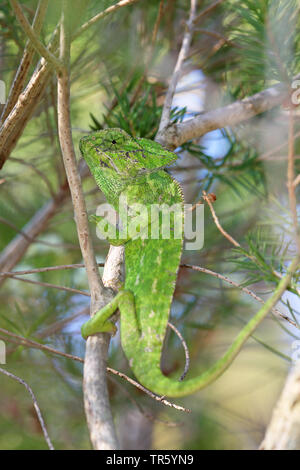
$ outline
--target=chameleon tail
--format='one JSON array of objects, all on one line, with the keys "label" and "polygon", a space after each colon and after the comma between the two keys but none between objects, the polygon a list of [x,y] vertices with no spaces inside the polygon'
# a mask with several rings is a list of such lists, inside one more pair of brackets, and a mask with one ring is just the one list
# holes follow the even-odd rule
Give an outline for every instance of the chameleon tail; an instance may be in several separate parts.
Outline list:
[{"label": "chameleon tail", "polygon": [[[293,273],[300,261],[297,257],[290,265],[288,273],[281,280],[277,286],[273,294],[249,322],[242,329],[224,355],[209,368],[200,375],[194,378],[188,379],[181,382],[174,380],[163,375],[159,367],[147,371],[147,367],[143,367],[143,372],[140,370],[136,372],[137,377],[145,387],[158,394],[173,397],[178,397],[188,395],[194,392],[202,389],[218,378],[229,366],[233,361],[239,352],[242,346],[279,300],[281,296],[289,284]],[[139,364],[147,364],[147,358],[139,357]]]}]

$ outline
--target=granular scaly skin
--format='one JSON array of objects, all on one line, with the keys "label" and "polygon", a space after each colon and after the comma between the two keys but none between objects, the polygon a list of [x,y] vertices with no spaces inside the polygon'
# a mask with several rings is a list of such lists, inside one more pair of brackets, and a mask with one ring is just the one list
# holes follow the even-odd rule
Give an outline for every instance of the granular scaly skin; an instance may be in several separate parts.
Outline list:
[{"label": "granular scaly skin", "polygon": [[[125,285],[111,302],[94,315],[81,329],[84,337],[100,332],[115,332],[115,327],[109,318],[119,308],[121,316],[121,343],[131,368],[139,381],[146,387],[157,394],[176,397],[190,394],[203,388],[216,379],[231,363],[246,340],[266,315],[264,307],[248,322],[235,339],[225,354],[212,366],[199,376],[181,381],[164,376],[160,368],[160,361],[182,250],[183,233],[178,234],[174,216],[170,221],[170,235],[168,239],[163,238],[161,225],[156,239],[150,236],[151,227],[159,220],[151,211],[154,204],[169,208],[175,205],[182,223],[184,217],[182,192],[178,183],[163,169],[176,161],[177,156],[157,143],[149,140],[140,138],[134,139],[121,129],[108,129],[95,132],[80,139],[80,149],[98,185],[108,201],[119,214],[124,224],[124,206],[127,211],[129,221],[140,215],[140,233],[138,237],[122,236],[126,233],[122,227],[115,238],[108,238],[109,242],[116,245],[125,244]],[[126,201],[125,206],[119,204],[120,196]],[[103,222],[102,218],[95,216],[96,222]]]}]

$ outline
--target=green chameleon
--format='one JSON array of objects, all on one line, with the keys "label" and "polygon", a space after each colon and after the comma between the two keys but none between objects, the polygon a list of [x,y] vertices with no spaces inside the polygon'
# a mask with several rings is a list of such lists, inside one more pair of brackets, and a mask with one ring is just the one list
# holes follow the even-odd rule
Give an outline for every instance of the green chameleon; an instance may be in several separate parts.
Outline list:
[{"label": "green chameleon", "polygon": [[[174,203],[180,210],[180,215],[183,221],[183,196],[179,184],[164,169],[176,161],[177,156],[157,143],[143,138],[133,138],[121,129],[107,129],[92,133],[80,139],[80,149],[98,185],[109,203],[123,219],[126,209],[129,221],[135,218],[140,222],[135,233],[128,235],[128,226],[117,228],[100,216],[93,217],[100,227],[102,222],[102,231],[109,230],[117,235],[106,237],[112,245],[125,245],[125,284],[112,301],[99,311],[87,322],[82,326],[82,334],[85,339],[90,335],[101,332],[115,333],[116,328],[110,317],[119,309],[121,317],[121,343],[129,364],[138,380],[147,388],[158,394],[174,397],[184,396],[203,388],[220,376],[237,355],[243,344],[262,320],[280,296],[276,289],[274,294],[244,327],[235,339],[227,351],[214,365],[197,377],[180,381],[164,376],[160,367],[161,356],[182,250],[183,234],[177,239],[175,235],[175,217],[170,217],[170,239],[163,239],[161,228],[157,238],[149,236],[152,223],[160,221],[159,216],[151,216],[151,206],[164,204],[171,207]],[[141,207],[146,208],[148,217],[141,215]],[[120,205],[120,195],[126,201]]]}]

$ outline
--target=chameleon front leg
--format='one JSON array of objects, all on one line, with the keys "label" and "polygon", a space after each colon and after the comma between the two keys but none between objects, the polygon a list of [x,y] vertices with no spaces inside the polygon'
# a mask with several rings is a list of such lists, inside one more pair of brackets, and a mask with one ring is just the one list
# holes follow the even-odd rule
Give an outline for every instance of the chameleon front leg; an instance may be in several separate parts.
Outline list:
[{"label": "chameleon front leg", "polygon": [[120,290],[116,296],[106,305],[101,309],[91,318],[87,322],[82,325],[81,332],[84,339],[85,339],[89,336],[97,333],[106,332],[110,333],[114,335],[117,330],[116,326],[109,319],[116,311],[119,308],[121,315],[126,313],[130,318],[132,325],[137,324],[135,309],[134,296],[130,291],[126,290]]}]

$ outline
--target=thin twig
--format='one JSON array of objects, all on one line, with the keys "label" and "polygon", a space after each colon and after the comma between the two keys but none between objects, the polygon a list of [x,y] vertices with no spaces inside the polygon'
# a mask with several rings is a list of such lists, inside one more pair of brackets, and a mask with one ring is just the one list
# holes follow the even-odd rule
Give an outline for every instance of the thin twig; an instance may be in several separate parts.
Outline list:
[{"label": "thin twig", "polygon": [[24,279],[24,278],[12,275],[5,276],[15,280],[41,286],[48,288],[53,288],[59,290],[61,290],[75,294],[77,294],[89,297],[91,296],[89,292],[87,292],[73,288],[57,285],[40,281],[37,281],[28,279]]},{"label": "thin twig", "polygon": [[102,19],[109,14],[114,12],[118,10],[120,8],[126,6],[132,5],[132,4],[137,2],[139,0],[122,0],[117,3],[113,5],[112,5],[103,11],[99,13],[82,25],[72,36],[72,40],[76,39],[79,36],[84,32],[91,26],[93,25],[101,19]]},{"label": "thin twig", "polygon": [[180,332],[172,323],[168,322],[168,326],[173,330],[180,340],[182,345],[184,349],[185,357],[185,365],[184,370],[182,374],[179,379],[181,381],[184,379],[189,369],[190,362],[189,351],[186,343],[183,337]]},{"label": "thin twig", "polygon": [[[13,108],[17,101],[19,96],[23,90],[28,72],[34,55],[34,49],[29,40],[25,47],[22,58],[19,65],[10,90],[9,95],[6,101],[4,108],[2,112],[0,123],[2,124],[6,118]],[[38,4],[34,18],[32,27],[36,35],[40,33],[48,6],[49,0],[40,0]]]},{"label": "thin twig", "polygon": [[48,189],[50,194],[53,199],[55,198],[55,193],[52,187],[52,185],[50,181],[44,173],[38,168],[33,164],[25,160],[18,158],[14,157],[10,157],[10,160],[13,161],[17,162],[23,165],[30,167],[45,183]]},{"label": "thin twig", "polygon": [[[208,111],[200,114],[195,117],[185,121],[172,124],[166,128],[162,136],[160,136],[160,142],[168,148],[173,149],[178,147],[183,143],[196,138],[199,138],[210,131],[228,126],[238,125],[244,121],[269,110],[281,104],[289,95],[289,90],[286,84],[281,83],[241,100],[238,100],[226,106]],[[294,79],[300,78],[297,75]]]},{"label": "thin twig", "polygon": [[[22,230],[22,234],[17,235],[5,248],[0,255],[0,271],[10,271],[20,260],[32,242],[41,232],[45,230],[49,221],[62,206],[64,202],[69,196],[69,190],[67,185],[63,185],[57,194],[55,200],[50,199],[45,205],[38,210]],[[5,278],[0,279],[0,285],[4,282]]]},{"label": "thin twig", "polygon": [[0,217],[0,223],[1,223],[11,228],[16,232],[23,236],[25,239],[31,243],[41,244],[45,246],[54,247],[65,248],[77,250],[80,248],[76,244],[68,243],[59,243],[36,239],[29,236],[10,221],[5,219],[2,217]]},{"label": "thin twig", "polygon": [[[12,337],[15,339],[11,341],[31,348],[43,350],[46,352],[77,361],[77,362],[84,363],[84,359],[74,355],[67,353],[65,353],[53,348],[29,339],[18,335],[2,328],[0,328],[0,332],[10,337],[10,341]],[[148,395],[153,399],[167,406],[172,407],[176,409],[181,411],[190,412],[190,410],[174,403],[172,403],[159,396],[156,395],[144,387],[133,379],[132,379],[125,374],[109,367],[107,367],[107,372],[116,375],[130,383],[134,386]]]},{"label": "thin twig", "polygon": [[164,0],[161,0],[158,8],[158,12],[156,20],[154,26],[152,34],[151,42],[152,46],[153,47],[156,41],[159,25],[161,21],[163,15],[164,9]]},{"label": "thin twig", "polygon": [[[266,160],[275,153],[283,149],[287,144],[288,143],[284,141],[284,142],[269,150],[263,153],[260,157],[260,159],[265,160]],[[298,131],[298,132],[294,134],[294,139],[299,138],[300,136],[300,131]],[[286,155],[282,158],[286,159]]]},{"label": "thin twig", "polygon": [[152,422],[157,422],[162,424],[168,427],[178,427],[182,425],[182,423],[179,423],[168,421],[163,420],[156,417],[152,414],[144,410],[142,406],[138,403],[138,401],[133,398],[132,394],[128,391],[126,387],[118,381],[112,377],[109,377],[109,380],[115,384],[121,389],[123,394],[127,394],[126,395],[130,401],[134,404],[142,415],[148,420]]},{"label": "thin twig", "polygon": [[[58,76],[58,125],[60,145],[64,162],[73,204],[78,235],[79,242],[86,268],[89,285],[93,302],[99,298],[99,295],[104,289],[99,273],[91,240],[86,207],[81,184],[80,176],[78,170],[75,152],[72,139],[71,128],[70,105],[69,78],[69,73],[68,66],[70,58],[70,33],[65,23],[67,20],[64,16],[61,28],[60,53],[60,59],[64,66],[63,70]],[[69,2],[63,2],[65,5]]]},{"label": "thin twig", "polygon": [[224,237],[232,244],[237,247],[241,247],[241,245],[232,237],[225,231],[221,225],[213,207],[212,203],[210,199],[205,191],[203,191],[203,198],[207,203],[209,206],[212,216],[217,227]]},{"label": "thin twig", "polygon": [[[208,204],[215,223],[218,229],[228,241],[236,247],[238,248],[242,248],[240,244],[230,235],[225,231],[220,223],[218,218],[216,214],[211,201],[209,195],[208,196],[204,190],[203,193],[203,198]],[[256,263],[256,261],[255,257],[245,251],[244,250],[243,254],[247,257],[255,263]],[[278,279],[282,279],[282,274],[281,274],[275,270],[272,270],[272,274]]]},{"label": "thin twig", "polygon": [[176,88],[182,69],[185,60],[188,54],[190,46],[192,40],[193,30],[193,24],[195,17],[197,4],[197,0],[191,0],[190,5],[190,10],[189,17],[188,21],[186,25],[186,31],[184,35],[181,47],[174,70],[173,72],[165,99],[162,112],[159,128],[156,138],[157,138],[158,142],[162,133],[163,134],[165,129],[168,125],[170,121],[170,117],[171,109],[173,98]]},{"label": "thin twig", "polygon": [[[100,276],[90,234],[86,206],[77,165],[76,157],[72,139],[70,108],[70,66],[71,22],[72,2],[68,0],[62,0],[62,14],[60,32],[60,60],[64,65],[57,77],[58,86],[57,90],[58,100],[58,128],[60,145],[71,194],[74,209],[77,232],[83,259],[85,264],[91,298],[91,316],[104,306],[111,297],[111,292],[107,293]],[[118,448],[118,442],[115,430],[110,406],[106,380],[106,361],[109,342],[109,336],[105,332],[87,340],[84,373],[84,404],[93,447],[98,450],[112,450]]]},{"label": "thin twig", "polygon": [[37,337],[41,339],[46,338],[53,335],[58,333],[60,331],[67,325],[76,319],[77,319],[82,316],[87,316],[89,313],[89,306],[85,306],[85,307],[81,309],[76,313],[57,321],[47,326],[37,333]]},{"label": "thin twig", "polygon": [[129,383],[133,384],[136,387],[141,390],[155,400],[165,405],[176,409],[180,411],[188,412],[192,411],[189,409],[168,401],[163,397],[156,395],[152,392],[144,387],[139,383],[122,373],[118,371],[112,369],[108,367],[107,370],[122,378],[126,379]]},{"label": "thin twig", "polygon": [[220,4],[224,2],[224,0],[218,0],[216,1],[202,10],[195,18],[194,20],[194,24],[198,23],[203,17],[210,13]]},{"label": "thin twig", "polygon": [[31,388],[24,380],[17,376],[9,372],[2,368],[0,368],[0,373],[1,373],[13,379],[23,385],[29,393],[32,399],[35,410],[42,429],[46,442],[50,450],[54,450],[54,448],[47,431],[38,403],[32,389]]},{"label": "thin twig", "polygon": [[[8,158],[12,150],[15,146],[35,108],[38,104],[46,88],[47,84],[52,72],[52,68],[50,64],[46,62],[44,58],[42,58],[31,77],[25,89],[18,97],[14,106],[5,120],[2,124],[0,130],[0,170]],[[47,47],[51,52],[55,52],[57,48],[59,35],[59,27],[57,26],[51,38]]]},{"label": "thin twig", "polygon": [[[249,295],[262,304],[266,303],[264,300],[252,291],[247,288],[242,286],[234,281],[223,275],[208,269],[199,266],[184,264],[182,264],[181,267],[197,271],[214,276],[223,281],[224,281],[237,288]],[[298,329],[300,328],[295,322],[285,315],[280,312],[279,310],[274,307],[271,311],[277,316],[287,321],[292,325]]]},{"label": "thin twig", "polygon": [[[0,272],[0,277],[3,276],[12,278],[18,280],[44,286],[49,288],[53,288],[90,297],[90,293],[80,290],[38,281],[19,278],[18,276],[23,275],[69,269],[84,268],[85,264],[75,264],[71,265],[67,265],[48,267],[22,271]],[[185,264],[181,264],[180,267],[191,269],[212,275],[240,289],[244,292],[248,294],[261,303],[265,302],[252,291],[240,285],[234,281],[220,274],[205,268],[198,266]],[[169,326],[173,329],[181,341],[185,352],[186,362],[184,371],[180,380],[183,380],[189,368],[189,355],[187,346],[180,332],[176,328],[176,327],[169,322]],[[283,314],[278,310],[274,308],[273,312],[297,328],[299,327],[288,317]],[[98,267],[103,267],[104,263],[98,263]]]},{"label": "thin twig", "polygon": [[221,34],[215,31],[212,31],[200,28],[196,28],[195,31],[196,32],[198,33],[207,35],[212,37],[218,40],[223,40],[221,41],[233,47],[235,47],[241,49],[242,49],[242,46],[239,45],[226,38]]},{"label": "thin twig", "polygon": [[30,41],[35,50],[43,57],[44,57],[47,62],[52,65],[57,72],[61,71],[62,67],[62,62],[48,49],[41,43],[38,37],[25,16],[19,3],[17,0],[9,0],[19,23],[24,32]]},{"label": "thin twig", "polygon": [[[27,270],[20,271],[0,272],[0,276],[11,276],[9,275],[15,276],[38,273],[48,272],[60,270],[71,269],[85,268],[85,265],[82,263],[77,263],[79,264],[75,264],[63,265],[46,267]],[[97,263],[98,267],[103,267],[105,263]]]}]

